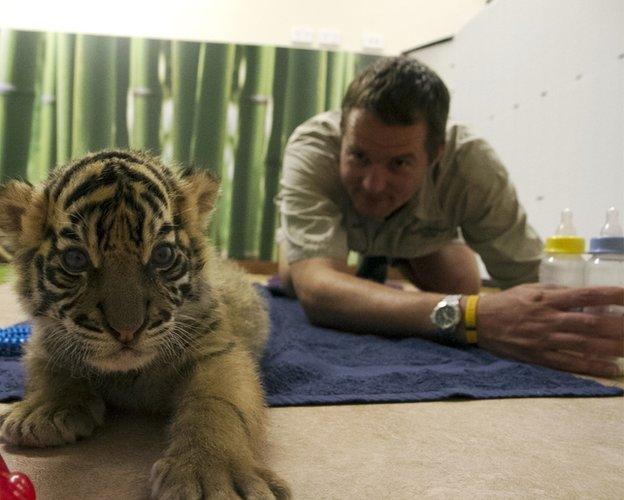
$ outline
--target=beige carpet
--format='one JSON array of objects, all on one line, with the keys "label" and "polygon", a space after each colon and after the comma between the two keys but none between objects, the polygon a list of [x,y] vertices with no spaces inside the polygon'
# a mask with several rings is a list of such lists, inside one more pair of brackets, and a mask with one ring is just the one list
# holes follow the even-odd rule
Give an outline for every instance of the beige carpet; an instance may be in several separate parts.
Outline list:
[{"label": "beige carpet", "polygon": [[[271,447],[268,451],[270,464],[291,484],[296,499],[528,498],[595,499],[624,499],[624,398],[526,398],[501,400],[280,408],[269,410]],[[74,445],[42,450],[0,448],[10,468],[23,471],[33,479],[40,499],[142,499],[148,496],[147,482],[150,466],[164,446],[164,422],[156,418],[142,415],[114,414],[92,438]],[[0,285],[0,325],[7,325],[24,318],[18,311],[15,297],[7,285]],[[624,386],[624,379],[607,382]]]}]

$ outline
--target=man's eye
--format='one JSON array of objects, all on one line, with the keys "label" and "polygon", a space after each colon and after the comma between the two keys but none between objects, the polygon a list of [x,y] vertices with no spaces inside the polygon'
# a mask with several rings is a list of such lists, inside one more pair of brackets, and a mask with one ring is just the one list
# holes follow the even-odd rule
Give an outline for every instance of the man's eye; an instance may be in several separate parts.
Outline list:
[{"label": "man's eye", "polygon": [[170,267],[173,263],[175,256],[174,250],[171,245],[167,244],[161,244],[156,246],[152,252],[151,258],[151,262],[155,267],[163,269]]},{"label": "man's eye", "polygon": [[408,161],[405,159],[393,159],[390,164],[390,168],[393,170],[399,170],[404,167],[408,165]]},{"label": "man's eye", "polygon": [[361,152],[357,151],[354,151],[349,153],[349,158],[353,161],[363,164],[366,163],[367,159],[365,154]]},{"label": "man's eye", "polygon": [[68,272],[76,273],[80,273],[86,271],[90,265],[90,260],[86,252],[80,249],[76,248],[71,248],[66,250],[62,254],[62,261],[63,265]]}]

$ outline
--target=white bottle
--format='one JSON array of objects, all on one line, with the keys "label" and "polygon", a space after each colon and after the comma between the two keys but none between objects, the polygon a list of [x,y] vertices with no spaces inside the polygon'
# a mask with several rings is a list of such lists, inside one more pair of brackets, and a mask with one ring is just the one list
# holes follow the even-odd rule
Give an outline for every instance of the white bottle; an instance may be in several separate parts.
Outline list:
[{"label": "white bottle", "polygon": [[[590,240],[589,252],[591,256],[586,264],[585,273],[586,286],[617,286],[624,287],[624,231],[619,221],[619,213],[613,206],[607,211],[607,220],[601,231],[601,236]],[[624,306],[618,305],[607,305],[609,306],[589,307],[585,308],[586,312],[597,314],[616,316],[624,316]],[[624,373],[624,358],[615,358],[621,373]]]},{"label": "white bottle", "polygon": [[[615,286],[624,287],[624,231],[619,221],[619,214],[615,207],[611,207],[607,212],[607,220],[601,231],[601,236],[590,240],[589,252],[591,256],[585,267],[585,282],[587,286]],[[614,305],[602,310],[602,312],[611,314],[624,315],[624,306]]]},{"label": "white bottle", "polygon": [[540,263],[539,278],[540,283],[574,287],[580,287],[584,285],[584,275],[585,261],[583,257],[585,246],[585,241],[582,237],[576,236],[576,232],[572,222],[572,213],[570,209],[565,209],[561,215],[561,222],[554,236],[548,238],[544,249],[545,255]]}]

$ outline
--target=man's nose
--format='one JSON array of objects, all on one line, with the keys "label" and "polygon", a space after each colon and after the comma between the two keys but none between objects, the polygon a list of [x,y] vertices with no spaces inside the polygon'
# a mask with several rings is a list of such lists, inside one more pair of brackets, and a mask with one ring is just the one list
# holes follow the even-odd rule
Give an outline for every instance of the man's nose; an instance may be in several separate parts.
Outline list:
[{"label": "man's nose", "polygon": [[372,164],[368,169],[365,175],[363,180],[362,185],[365,190],[370,193],[379,193],[383,192],[386,186],[386,179],[384,170],[382,165]]}]

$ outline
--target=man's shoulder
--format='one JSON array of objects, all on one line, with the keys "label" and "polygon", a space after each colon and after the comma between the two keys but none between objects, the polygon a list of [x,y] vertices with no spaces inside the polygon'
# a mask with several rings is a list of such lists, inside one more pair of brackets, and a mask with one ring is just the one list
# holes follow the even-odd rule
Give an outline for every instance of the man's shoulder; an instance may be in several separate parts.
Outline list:
[{"label": "man's shoulder", "polygon": [[339,161],[341,136],[340,131],[340,113],[331,111],[318,114],[300,125],[291,135],[285,148],[283,168],[287,171],[295,171],[305,175],[311,174],[315,178],[321,177],[333,180],[338,171],[337,165]]},{"label": "man's shoulder", "polygon": [[318,114],[310,118],[295,128],[288,142],[293,143],[309,138],[324,139],[335,146],[340,144],[341,131],[340,129],[341,111],[327,111]]},{"label": "man's shoulder", "polygon": [[309,195],[313,194],[337,200],[342,199],[343,195],[339,178],[340,132],[340,112],[325,112],[312,117],[294,130],[284,151],[281,184],[283,193],[290,189],[297,191],[300,195],[302,190]]},{"label": "man's shoulder", "polygon": [[485,142],[483,138],[474,133],[472,129],[468,125],[460,123],[453,122],[448,124],[446,131],[446,154],[457,154],[474,143]]},{"label": "man's shoulder", "polygon": [[507,177],[507,173],[501,161],[489,143],[481,136],[477,134],[466,124],[454,123],[447,126],[445,153],[441,162],[442,170],[449,176],[448,180],[469,184],[487,182],[492,181],[492,176],[499,177],[503,180]]}]

